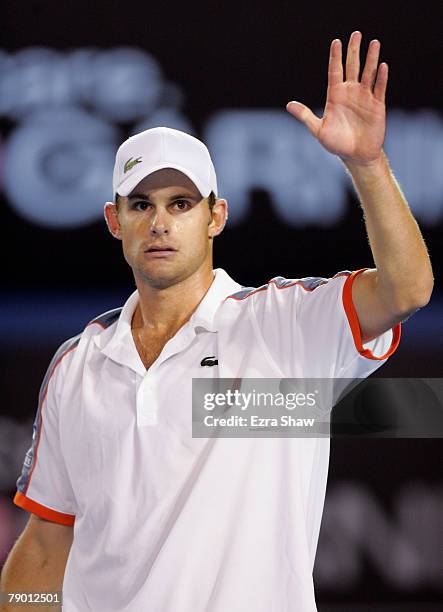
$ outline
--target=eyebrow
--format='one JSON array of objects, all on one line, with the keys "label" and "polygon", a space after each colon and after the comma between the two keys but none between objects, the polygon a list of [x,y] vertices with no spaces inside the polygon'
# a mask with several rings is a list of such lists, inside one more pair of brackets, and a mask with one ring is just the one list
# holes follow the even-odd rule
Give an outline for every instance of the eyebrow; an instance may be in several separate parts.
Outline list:
[{"label": "eyebrow", "polygon": [[[171,202],[176,199],[189,199],[193,200],[197,202],[201,199],[199,196],[190,194],[180,193],[178,194],[174,194],[167,199]],[[137,198],[143,200],[150,201],[149,200],[151,194],[138,193],[134,193],[128,196],[128,200],[132,200]]]}]

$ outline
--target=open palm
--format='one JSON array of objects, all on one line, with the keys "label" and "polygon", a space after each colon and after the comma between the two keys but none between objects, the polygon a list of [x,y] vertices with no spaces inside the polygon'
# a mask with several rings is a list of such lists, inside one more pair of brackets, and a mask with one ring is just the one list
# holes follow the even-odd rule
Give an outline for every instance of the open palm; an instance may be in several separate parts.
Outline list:
[{"label": "open palm", "polygon": [[328,151],[339,156],[343,159],[365,164],[369,164],[380,157],[385,133],[386,121],[385,98],[388,76],[388,67],[386,63],[378,64],[380,49],[380,43],[376,40],[371,41],[361,79],[359,82],[361,32],[354,32],[350,38],[347,51],[346,66],[346,80],[343,79],[342,48],[341,41],[337,39],[332,42],[329,61],[327,97],[323,117],[319,118],[306,106],[298,102],[289,102],[286,109],[295,117],[302,122]]}]

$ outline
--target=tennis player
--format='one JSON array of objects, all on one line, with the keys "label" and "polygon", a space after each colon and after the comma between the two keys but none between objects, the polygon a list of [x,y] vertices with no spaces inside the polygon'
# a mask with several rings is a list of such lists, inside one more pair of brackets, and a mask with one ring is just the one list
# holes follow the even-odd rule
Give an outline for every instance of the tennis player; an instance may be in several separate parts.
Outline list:
[{"label": "tennis player", "polygon": [[419,228],[392,173],[382,148],[385,132],[385,95],[388,78],[388,65],[379,62],[380,42],[372,40],[360,79],[360,32],[352,33],[343,69],[341,41],[331,42],[328,87],[324,116],[319,118],[300,102],[290,102],[287,108],[329,152],[340,157],[353,180],[361,202],[375,268],[336,273],[332,278],[275,278],[258,288],[244,288],[221,269],[213,270],[213,241],[223,230],[227,217],[227,201],[219,197],[215,171],[206,145],[186,133],[162,127],[142,132],[124,142],[117,152],[113,183],[116,201],[105,204],[105,216],[110,233],[122,243],[123,254],[134,275],[136,289],[123,306],[98,316],[77,336],[66,341],[55,354],[42,385],[32,441],[18,482],[14,502],[32,515],[9,556],[2,574],[3,592],[63,592],[63,612],[316,612],[312,574],[325,495],[329,455],[328,438],[198,438],[192,436],[192,378],[364,378],[385,362],[399,344],[401,322],[429,301],[434,282],[430,262]]}]

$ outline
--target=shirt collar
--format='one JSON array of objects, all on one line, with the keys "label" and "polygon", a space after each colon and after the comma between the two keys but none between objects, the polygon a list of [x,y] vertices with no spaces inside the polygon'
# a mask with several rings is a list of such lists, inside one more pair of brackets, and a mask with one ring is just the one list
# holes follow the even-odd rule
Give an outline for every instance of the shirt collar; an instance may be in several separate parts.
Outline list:
[{"label": "shirt collar", "polygon": [[214,270],[214,279],[210,287],[188,322],[196,331],[198,327],[202,327],[208,331],[217,332],[216,315],[219,307],[226,297],[241,289],[241,285],[235,281],[222,269],[220,268]]},{"label": "shirt collar", "polygon": [[[241,285],[235,281],[222,269],[220,268],[214,270],[214,280],[195,311],[190,318],[188,323],[196,334],[200,327],[208,331],[215,332],[217,331],[216,315],[219,307],[226,297],[241,289]],[[117,358],[122,351],[127,339],[127,336],[131,334],[131,325],[134,312],[139,301],[139,297],[138,290],[135,290],[129,297],[123,307],[118,320],[114,331],[110,337],[106,334],[106,330],[97,336],[96,342],[104,354],[110,357]]]}]

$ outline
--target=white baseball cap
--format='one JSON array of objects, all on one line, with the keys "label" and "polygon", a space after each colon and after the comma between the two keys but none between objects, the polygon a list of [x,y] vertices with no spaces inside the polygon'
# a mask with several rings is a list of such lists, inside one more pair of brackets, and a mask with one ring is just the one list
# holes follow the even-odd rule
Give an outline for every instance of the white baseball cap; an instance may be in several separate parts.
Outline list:
[{"label": "white baseball cap", "polygon": [[113,177],[113,193],[123,196],[127,196],[143,178],[160,169],[171,168],[178,170],[191,179],[198,189],[202,197],[208,197],[212,190],[217,196],[217,184],[215,170],[208,150],[204,143],[187,133],[167,127],[156,127],[134,135],[122,143],[117,152]]}]

